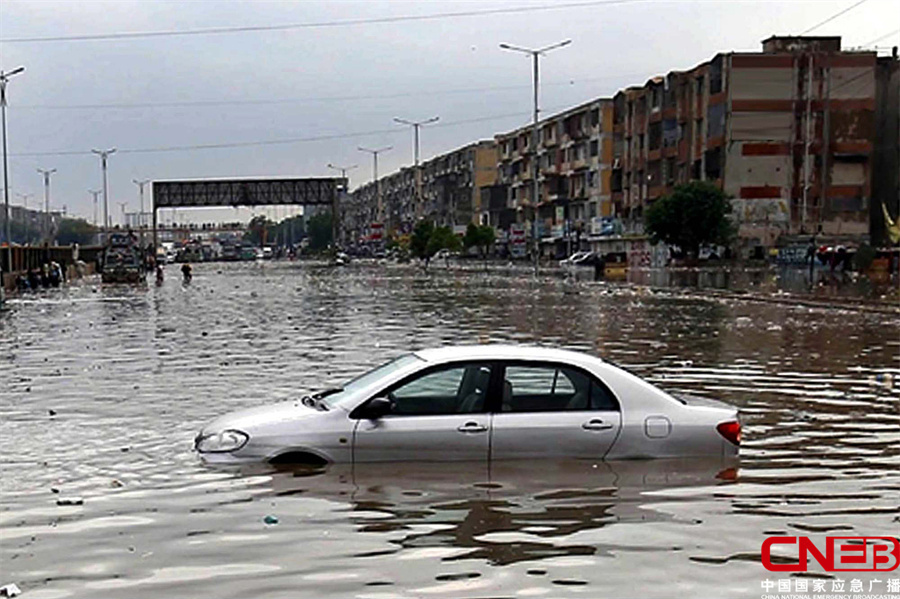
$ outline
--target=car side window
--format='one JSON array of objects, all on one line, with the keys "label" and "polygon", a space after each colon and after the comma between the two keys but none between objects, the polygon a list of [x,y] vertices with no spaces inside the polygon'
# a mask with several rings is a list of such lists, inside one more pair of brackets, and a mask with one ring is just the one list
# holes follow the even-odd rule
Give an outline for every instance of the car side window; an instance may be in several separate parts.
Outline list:
[{"label": "car side window", "polygon": [[434,415],[483,412],[491,373],[490,364],[467,364],[463,365],[434,370],[405,382],[387,394],[392,403],[391,415]]},{"label": "car side window", "polygon": [[587,374],[577,369],[554,365],[521,365],[517,364],[505,367],[504,390],[501,411],[509,412],[581,411],[586,410],[618,410],[618,403],[606,387]]}]

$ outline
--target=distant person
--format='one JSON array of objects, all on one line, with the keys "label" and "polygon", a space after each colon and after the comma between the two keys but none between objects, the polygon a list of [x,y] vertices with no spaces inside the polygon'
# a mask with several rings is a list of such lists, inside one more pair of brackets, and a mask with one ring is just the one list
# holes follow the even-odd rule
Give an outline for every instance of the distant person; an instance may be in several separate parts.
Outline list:
[{"label": "distant person", "polygon": [[192,278],[192,266],[188,263],[184,263],[181,268],[182,273],[184,282],[190,282]]},{"label": "distant person", "polygon": [[60,266],[57,262],[53,261],[49,266],[48,278],[50,286],[57,288],[59,287],[62,279]]},{"label": "distant person", "polygon": [[28,280],[29,288],[33,290],[37,290],[41,285],[41,278],[40,274],[38,270],[33,268],[28,271]]},{"label": "distant person", "polygon": [[164,274],[163,269],[161,265],[157,264],[155,271],[156,273],[156,283],[158,286],[163,284],[164,280]]}]

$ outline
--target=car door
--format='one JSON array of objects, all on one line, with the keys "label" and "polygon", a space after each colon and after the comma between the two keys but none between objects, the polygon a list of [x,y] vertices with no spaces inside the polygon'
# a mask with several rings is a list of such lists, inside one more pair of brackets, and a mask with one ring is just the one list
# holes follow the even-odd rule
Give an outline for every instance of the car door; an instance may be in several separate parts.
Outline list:
[{"label": "car door", "polygon": [[621,429],[621,415],[618,402],[606,386],[590,373],[567,365],[548,363],[509,362],[501,365],[503,390],[501,401],[493,405],[490,460],[528,458],[561,457],[603,459],[615,441]]},{"label": "car door", "polygon": [[490,433],[490,417],[486,409],[493,365],[483,362],[466,362],[432,368],[414,375],[378,393],[373,397],[387,397],[391,403],[390,413],[376,419],[360,418],[355,425],[353,439],[353,462],[404,461],[440,461],[451,460],[488,461]]}]

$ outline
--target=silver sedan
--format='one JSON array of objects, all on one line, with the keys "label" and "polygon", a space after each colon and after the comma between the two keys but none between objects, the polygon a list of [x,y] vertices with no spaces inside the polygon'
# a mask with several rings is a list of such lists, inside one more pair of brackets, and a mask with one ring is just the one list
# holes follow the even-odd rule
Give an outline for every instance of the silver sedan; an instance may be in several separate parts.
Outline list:
[{"label": "silver sedan", "polygon": [[624,369],[592,356],[569,351],[536,347],[485,345],[429,349],[401,356],[341,386],[300,399],[228,414],[209,423],[195,438],[195,449],[209,463],[239,463],[265,461],[276,463],[335,463],[401,461],[481,461],[528,458],[582,458],[600,460],[688,457],[729,457],[737,455],[742,431],[736,408],[712,399],[670,395]]}]

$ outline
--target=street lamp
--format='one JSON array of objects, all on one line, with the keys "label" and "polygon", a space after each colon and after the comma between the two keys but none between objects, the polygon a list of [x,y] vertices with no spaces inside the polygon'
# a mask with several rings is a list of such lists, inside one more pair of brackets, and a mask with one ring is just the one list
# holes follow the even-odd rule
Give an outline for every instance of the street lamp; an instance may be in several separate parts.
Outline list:
[{"label": "street lamp", "polygon": [[378,154],[391,150],[393,146],[388,146],[376,149],[369,149],[362,147],[358,147],[358,150],[373,154],[373,178],[376,188],[376,200],[377,214],[376,214],[378,222],[383,224],[383,211],[381,193],[380,182],[378,178]]},{"label": "street lamp", "polygon": [[49,240],[51,228],[50,215],[50,179],[51,175],[58,171],[55,169],[42,169],[38,168],[36,171],[43,175],[44,187],[45,217],[44,225],[47,229],[43,232],[46,236],[48,242]]},{"label": "street lamp", "polygon": [[539,173],[538,158],[538,136],[539,100],[539,57],[552,50],[569,45],[572,40],[565,40],[561,42],[537,49],[531,49],[503,43],[499,44],[501,49],[523,53],[532,57],[533,63],[533,117],[532,146],[533,156],[532,160],[533,182],[533,237],[535,256],[535,274],[538,270],[539,248],[537,221],[538,217],[539,185],[538,178]]},{"label": "street lamp", "polygon": [[416,211],[418,217],[421,206],[421,179],[419,171],[419,130],[421,126],[433,123],[438,121],[440,117],[436,116],[426,120],[417,122],[395,117],[393,120],[398,123],[413,127],[414,134],[414,158],[415,174],[416,196]]},{"label": "street lamp", "polygon": [[108,212],[108,191],[107,168],[108,155],[115,153],[116,148],[112,148],[108,150],[102,150],[92,149],[92,153],[99,155],[101,157],[103,185],[102,187],[103,195],[103,203],[104,225],[103,229],[104,233],[103,239],[104,245],[108,240],[109,215]]},{"label": "street lamp", "polygon": [[[344,187],[343,192],[347,195],[349,192],[349,180],[347,177],[347,172],[359,167],[355,164],[350,166],[339,166],[329,163],[327,167],[334,170],[340,171]],[[342,222],[342,226],[344,227],[344,237],[347,238],[348,222]],[[349,223],[351,228],[356,225],[354,216],[353,218],[352,216]],[[293,220],[292,222],[292,231],[293,229]],[[292,234],[292,241],[293,239],[293,232]]]},{"label": "street lamp", "polygon": [[[7,244],[7,271],[12,274],[12,251],[11,226],[11,219],[9,203],[9,191],[10,187],[8,171],[7,150],[6,111],[7,104],[6,93],[6,88],[9,78],[24,71],[26,67],[22,66],[7,72],[0,70],[0,109],[2,109],[2,134],[3,156],[4,191],[5,213],[5,233]],[[1,274],[0,273],[0,287],[3,283]]]},{"label": "street lamp", "polygon": [[102,190],[87,190],[93,197],[93,224],[96,231],[97,228],[97,217],[98,201],[98,197],[102,192]]},{"label": "street lamp", "polygon": [[141,180],[133,179],[133,183],[139,186],[140,205],[140,209],[138,221],[140,241],[141,248],[144,248],[144,230],[145,226],[144,217],[144,186],[152,180],[147,179]]},{"label": "street lamp", "polygon": [[349,181],[347,178],[347,172],[354,169],[358,168],[358,165],[355,164],[350,166],[340,166],[330,163],[326,166],[329,168],[340,172],[345,185],[345,192],[349,187]]}]

